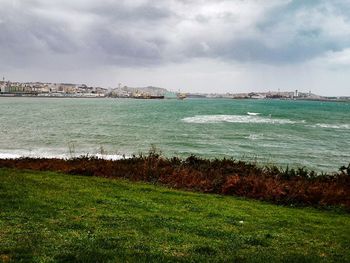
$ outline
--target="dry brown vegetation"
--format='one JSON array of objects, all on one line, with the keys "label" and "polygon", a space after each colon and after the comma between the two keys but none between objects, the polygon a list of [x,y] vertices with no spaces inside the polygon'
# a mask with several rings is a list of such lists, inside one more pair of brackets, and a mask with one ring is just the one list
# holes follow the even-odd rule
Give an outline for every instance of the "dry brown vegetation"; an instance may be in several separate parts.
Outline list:
[{"label": "dry brown vegetation", "polygon": [[0,167],[6,168],[25,169],[41,171],[56,171],[69,174],[110,178],[122,178],[134,181],[141,181],[160,184],[173,188],[202,192],[247,197],[272,202],[277,204],[325,207],[334,206],[341,206],[350,212],[350,167],[341,167],[339,173],[329,174],[321,174],[301,168],[284,170],[275,166],[261,167],[250,163],[228,159],[220,159],[209,160],[191,156],[186,159],[173,158],[167,159],[152,151],[148,155],[113,161],[84,156],[67,160],[59,159],[34,159],[28,158],[0,160]]}]

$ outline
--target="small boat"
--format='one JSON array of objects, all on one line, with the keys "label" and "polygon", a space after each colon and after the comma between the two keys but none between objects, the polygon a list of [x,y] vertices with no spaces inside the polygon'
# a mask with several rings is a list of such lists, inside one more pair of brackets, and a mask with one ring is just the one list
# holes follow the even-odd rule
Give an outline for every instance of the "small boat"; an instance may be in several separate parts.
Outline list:
[{"label": "small boat", "polygon": [[251,116],[256,116],[260,115],[260,113],[248,112],[246,113]]}]

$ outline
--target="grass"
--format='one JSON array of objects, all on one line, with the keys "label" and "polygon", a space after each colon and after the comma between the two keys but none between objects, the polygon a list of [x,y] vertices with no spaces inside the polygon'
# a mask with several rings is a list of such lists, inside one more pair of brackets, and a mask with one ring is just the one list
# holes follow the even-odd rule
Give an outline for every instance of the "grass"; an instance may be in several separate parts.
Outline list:
[{"label": "grass", "polygon": [[100,159],[95,157],[83,156],[66,160],[62,159],[50,159],[40,158],[0,159],[0,168],[12,168],[21,170],[44,171],[52,171],[75,175],[94,176],[106,178],[118,178],[157,184],[177,189],[216,194],[232,195],[266,201],[277,204],[300,206],[310,206],[329,209],[331,207],[335,207],[350,211],[350,167],[342,167],[338,173],[326,174],[321,174],[301,168],[284,170],[274,166],[268,166],[262,167],[255,164],[229,159],[204,159],[194,156],[190,156],[186,159],[172,158],[164,158],[151,149],[150,154],[115,161]]},{"label": "grass", "polygon": [[276,206],[262,202],[226,196],[202,194],[179,191],[149,184],[90,177],[75,176],[49,172],[36,172],[0,169],[0,261],[45,262],[65,262],[69,261],[82,262],[350,262],[350,215],[344,212],[330,211],[322,211],[311,208],[297,208]]}]

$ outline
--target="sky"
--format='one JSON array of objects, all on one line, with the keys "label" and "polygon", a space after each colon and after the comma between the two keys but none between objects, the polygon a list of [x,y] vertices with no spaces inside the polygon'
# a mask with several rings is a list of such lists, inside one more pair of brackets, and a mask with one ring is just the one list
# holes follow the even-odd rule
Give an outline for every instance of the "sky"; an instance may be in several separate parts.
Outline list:
[{"label": "sky", "polygon": [[291,91],[296,90],[331,96],[350,95],[350,0],[152,0],[0,0],[0,75],[11,81],[34,81],[76,83],[113,88],[121,84],[133,87],[154,86],[166,88],[172,91],[218,93],[234,93],[256,91]]}]

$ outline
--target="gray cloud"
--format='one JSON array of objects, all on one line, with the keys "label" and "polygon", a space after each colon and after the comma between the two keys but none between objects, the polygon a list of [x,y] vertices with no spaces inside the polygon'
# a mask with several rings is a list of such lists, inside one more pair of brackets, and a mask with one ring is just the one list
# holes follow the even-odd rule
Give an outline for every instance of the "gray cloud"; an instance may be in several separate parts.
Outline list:
[{"label": "gray cloud", "polygon": [[151,3],[146,2],[136,6],[128,6],[124,4],[122,0],[121,2],[111,2],[107,4],[97,5],[89,9],[88,11],[97,15],[111,18],[111,21],[126,22],[128,23],[133,22],[146,21],[146,22],[162,20],[170,17],[172,14],[171,10],[165,7],[157,6]]},{"label": "gray cloud", "polygon": [[[24,53],[24,57],[35,57],[47,52],[51,54],[78,53],[91,54],[91,59],[99,64],[96,54],[101,55],[101,62],[113,64],[120,63],[134,65],[159,64],[198,57],[221,59],[227,61],[255,61],[269,64],[303,62],[330,51],[339,51],[350,46],[350,32],[349,13],[344,10],[345,1],[330,2],[326,1],[272,1],[268,4],[257,1],[165,1],[161,4],[157,1],[136,1],[130,5],[130,1],[79,1],[72,3],[65,1],[30,1],[23,3],[24,1],[2,0],[1,5],[0,41],[1,53],[14,56]],[[249,11],[252,7],[259,11]],[[24,64],[32,61],[23,61]]]}]

